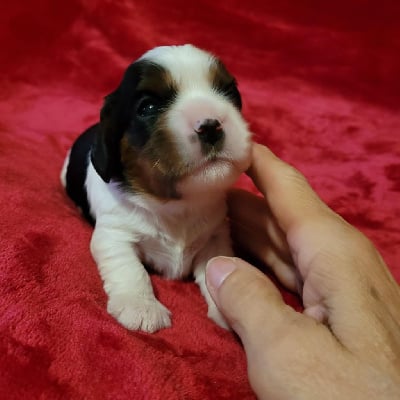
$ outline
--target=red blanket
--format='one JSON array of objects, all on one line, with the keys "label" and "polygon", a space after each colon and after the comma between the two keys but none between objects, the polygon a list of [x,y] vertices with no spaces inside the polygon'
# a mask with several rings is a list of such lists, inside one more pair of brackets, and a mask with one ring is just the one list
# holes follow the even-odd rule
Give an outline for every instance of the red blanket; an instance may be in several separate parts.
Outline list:
[{"label": "red blanket", "polygon": [[[157,296],[173,313],[173,326],[152,335],[124,330],[106,311],[106,299],[98,273],[89,251],[91,228],[81,217],[60,186],[59,174],[67,149],[82,130],[97,120],[103,96],[114,89],[127,65],[149,48],[163,44],[192,43],[218,54],[238,79],[244,102],[244,112],[258,141],[267,144],[277,153],[305,173],[317,191],[328,204],[371,238],[382,253],[396,278],[400,281],[400,24],[400,6],[398,1],[367,2],[358,0],[320,1],[198,1],[99,1],[95,0],[29,1],[10,1],[0,12],[0,201],[1,206],[0,305],[0,399],[254,399],[247,381],[245,356],[240,343],[232,333],[222,330],[206,317],[206,305],[195,284],[152,277]],[[286,296],[289,302],[296,303],[295,297]]]}]

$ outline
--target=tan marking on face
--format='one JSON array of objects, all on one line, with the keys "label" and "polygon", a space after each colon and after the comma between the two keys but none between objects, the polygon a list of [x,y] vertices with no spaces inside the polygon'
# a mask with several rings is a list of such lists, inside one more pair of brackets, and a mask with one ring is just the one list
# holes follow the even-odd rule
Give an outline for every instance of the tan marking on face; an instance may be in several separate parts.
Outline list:
[{"label": "tan marking on face", "polygon": [[[129,141],[129,136],[125,133],[120,143],[121,159],[124,169],[124,176],[129,185],[134,192],[145,193],[161,199],[175,199],[180,197],[176,189],[176,184],[181,176],[184,169],[184,164],[177,150],[177,144],[174,138],[173,133],[168,130],[165,118],[165,114],[159,114],[159,119],[155,125],[154,129],[143,148],[136,148]],[[160,98],[169,97],[173,93],[177,91],[175,83],[170,73],[164,68],[155,64],[147,66],[136,89],[137,92],[148,92]]]},{"label": "tan marking on face", "polygon": [[208,75],[208,79],[211,85],[218,87],[223,87],[229,84],[234,81],[234,80],[233,76],[229,73],[225,66],[220,60],[216,59],[214,59],[214,61],[210,66]]},{"label": "tan marking on face", "polygon": [[124,175],[129,185],[134,192],[145,193],[161,199],[176,199],[181,197],[176,189],[176,184],[183,175],[187,168],[176,148],[176,144],[171,132],[164,128],[161,122],[151,136],[147,143],[142,149],[138,149],[130,144],[126,134],[121,141],[121,160],[124,167]]},{"label": "tan marking on face", "polygon": [[137,87],[136,91],[150,92],[161,97],[166,93],[172,90],[176,90],[176,84],[169,71],[166,70],[161,67],[154,64],[147,67]]}]

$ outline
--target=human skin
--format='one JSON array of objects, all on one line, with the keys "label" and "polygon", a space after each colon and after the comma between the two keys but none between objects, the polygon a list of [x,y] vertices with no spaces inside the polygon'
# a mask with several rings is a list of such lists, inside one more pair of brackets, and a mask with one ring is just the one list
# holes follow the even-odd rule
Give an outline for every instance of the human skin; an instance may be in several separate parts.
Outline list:
[{"label": "human skin", "polygon": [[241,338],[247,357],[249,381],[259,399],[400,399],[400,289],[375,247],[364,235],[331,210],[317,195],[299,172],[278,158],[264,146],[254,144],[252,163],[248,173],[264,197],[260,197],[241,190],[233,191],[229,198],[230,215],[234,240],[270,267],[284,286],[301,294],[305,311],[297,312],[285,304],[280,293],[270,279],[257,269],[239,258],[218,257],[210,260],[207,269],[207,284],[212,297],[232,328]]}]

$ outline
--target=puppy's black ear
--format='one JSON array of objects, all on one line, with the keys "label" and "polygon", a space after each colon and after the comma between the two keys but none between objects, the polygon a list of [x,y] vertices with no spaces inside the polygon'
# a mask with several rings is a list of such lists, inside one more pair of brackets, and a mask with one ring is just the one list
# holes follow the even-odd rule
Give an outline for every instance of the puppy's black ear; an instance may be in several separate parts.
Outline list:
[{"label": "puppy's black ear", "polygon": [[131,122],[134,105],[136,89],[137,85],[140,80],[142,73],[143,61],[137,61],[128,67],[118,88],[106,97],[103,107],[100,113],[100,121],[99,128],[91,152],[91,161],[96,171],[104,181],[108,183],[113,178],[122,178],[122,171],[120,151],[120,142],[125,131],[128,129]]},{"label": "puppy's black ear", "polygon": [[119,146],[119,142],[123,132],[118,134],[117,128],[115,121],[116,108],[118,107],[118,89],[106,97],[100,113],[100,121],[99,128],[92,147],[91,154],[91,161],[96,171],[103,180],[107,183],[111,180],[110,179],[120,173],[120,168],[119,161],[120,157]]}]

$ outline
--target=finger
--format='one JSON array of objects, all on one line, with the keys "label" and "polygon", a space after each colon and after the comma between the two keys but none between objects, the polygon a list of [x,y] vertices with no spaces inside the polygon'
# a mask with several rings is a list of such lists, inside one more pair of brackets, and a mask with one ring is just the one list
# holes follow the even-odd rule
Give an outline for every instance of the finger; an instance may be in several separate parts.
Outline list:
[{"label": "finger", "polygon": [[[297,383],[304,375],[309,376],[308,372],[317,366],[327,365],[331,368],[331,354],[337,357],[343,357],[341,349],[329,330],[323,325],[315,322],[310,318],[296,312],[284,303],[278,290],[266,276],[252,266],[237,258],[217,257],[209,261],[206,271],[206,283],[211,295],[228,322],[240,337],[245,349],[250,383],[257,395],[261,398],[291,398],[298,396],[304,386]],[[310,391],[306,390],[300,397],[309,398]],[[317,385],[316,392],[321,392],[321,385]],[[347,367],[348,363],[339,364]]]},{"label": "finger", "polygon": [[[243,190],[232,190],[228,195],[229,217],[236,225],[246,227],[249,232],[253,231],[267,236],[269,240],[281,255],[286,262],[290,262],[291,258],[285,235],[280,228],[275,218],[270,211],[265,199]],[[253,235],[249,235],[246,242],[251,241]]]},{"label": "finger", "polygon": [[[265,146],[253,145],[253,159],[249,175],[266,198],[271,210],[285,234],[296,265],[304,281],[303,300],[307,314],[319,320],[326,320],[332,332],[343,345],[352,351],[362,354],[365,349],[383,346],[385,335],[385,327],[382,323],[382,316],[387,314],[387,307],[381,300],[394,286],[381,277],[389,275],[386,266],[379,260],[373,247],[365,237],[331,210],[323,203],[300,173],[276,157]],[[369,335],[359,335],[360,332],[369,332]]]},{"label": "finger", "polygon": [[253,148],[252,164],[248,172],[248,174],[252,179],[257,187],[266,198],[273,214],[284,232],[287,233],[292,227],[297,226],[303,222],[320,216],[334,213],[329,208],[317,195],[312,189],[302,174],[298,171],[278,158],[268,149],[264,146],[254,143]]},{"label": "finger", "polygon": [[[345,236],[349,230],[355,230],[329,208],[315,193],[301,173],[275,156],[271,151],[262,145],[254,144],[253,149],[253,161],[248,173],[259,189],[264,195],[272,213],[276,219],[277,223],[284,233],[294,262],[300,273],[304,282],[307,278],[311,265],[317,265],[311,261],[326,250],[335,250],[339,245],[337,240]],[[336,271],[345,267],[339,262],[331,276],[337,275],[336,288],[340,289],[340,278]]]},{"label": "finger", "polygon": [[285,304],[280,293],[273,283],[261,272],[244,261],[237,258],[217,257],[209,261],[206,272],[206,279],[208,290],[222,313],[228,322],[240,337],[245,345],[259,343],[265,347],[273,346],[275,341],[284,333],[288,334],[286,330],[288,321],[303,317]]},{"label": "finger", "polygon": [[272,270],[280,282],[288,289],[298,293],[301,287],[295,268],[291,262],[279,252],[265,235],[265,232],[260,232],[252,230],[245,226],[237,225],[236,221],[231,221],[232,236],[233,240],[237,244],[248,253],[264,263],[268,267]]}]

